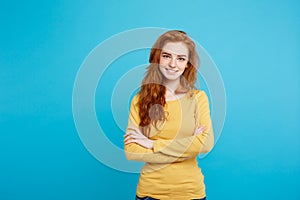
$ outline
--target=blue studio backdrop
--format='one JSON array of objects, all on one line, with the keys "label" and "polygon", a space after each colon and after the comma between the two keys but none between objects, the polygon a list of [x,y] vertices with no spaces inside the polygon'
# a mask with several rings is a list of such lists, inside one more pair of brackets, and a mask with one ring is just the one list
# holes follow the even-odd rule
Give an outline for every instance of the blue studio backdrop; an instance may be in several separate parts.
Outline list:
[{"label": "blue studio backdrop", "polygon": [[[58,1],[15,1],[1,0],[0,5],[0,189],[0,199],[7,200],[30,199],[92,200],[99,199],[134,199],[139,174],[122,171],[99,161],[83,143],[77,129],[72,108],[74,84],[82,63],[97,45],[114,35],[132,29],[148,27],[160,27],[166,29],[180,29],[185,31],[205,49],[218,68],[224,84],[226,96],[226,117],[221,135],[212,152],[204,158],[199,160],[199,164],[204,172],[208,200],[232,199],[237,200],[264,199],[284,199],[295,200],[300,199],[300,86],[300,2],[295,0],[279,1],[262,0],[244,1],[168,1]],[[122,148],[124,131],[120,128],[127,122],[126,113],[120,111],[121,124],[117,124],[114,118],[111,104],[103,94],[110,94],[115,84],[132,67],[147,64],[149,49],[141,49],[122,56],[113,62],[99,81],[95,95],[95,105],[98,122],[101,124],[106,137],[117,147]],[[118,155],[103,148],[103,154],[117,162]],[[200,88],[206,90],[210,87],[200,78]],[[104,58],[99,55],[99,62]],[[91,119],[86,118],[87,125]]]}]

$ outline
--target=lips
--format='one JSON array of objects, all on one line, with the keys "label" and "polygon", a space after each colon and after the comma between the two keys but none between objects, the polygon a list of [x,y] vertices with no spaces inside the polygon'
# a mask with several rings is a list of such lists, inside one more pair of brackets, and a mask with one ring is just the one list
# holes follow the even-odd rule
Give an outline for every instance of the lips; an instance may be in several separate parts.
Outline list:
[{"label": "lips", "polygon": [[174,73],[178,72],[180,70],[178,70],[167,68],[164,69],[169,72]]}]

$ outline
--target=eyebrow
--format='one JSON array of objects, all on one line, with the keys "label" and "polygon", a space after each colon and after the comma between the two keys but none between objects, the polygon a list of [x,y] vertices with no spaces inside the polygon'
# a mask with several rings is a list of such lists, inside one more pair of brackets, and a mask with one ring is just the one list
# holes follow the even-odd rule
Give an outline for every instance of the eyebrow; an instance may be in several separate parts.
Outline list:
[{"label": "eyebrow", "polygon": [[[162,54],[172,55],[173,54],[163,51],[162,50]],[[177,55],[177,57],[188,57],[185,55]]]}]

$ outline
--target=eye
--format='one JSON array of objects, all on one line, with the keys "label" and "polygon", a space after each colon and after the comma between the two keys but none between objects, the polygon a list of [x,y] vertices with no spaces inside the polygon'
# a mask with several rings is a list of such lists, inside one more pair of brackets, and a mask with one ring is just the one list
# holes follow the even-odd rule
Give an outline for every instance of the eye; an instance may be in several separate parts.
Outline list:
[{"label": "eye", "polygon": [[179,57],[178,60],[181,61],[185,61],[186,59],[182,57]]},{"label": "eye", "polygon": [[161,56],[164,58],[171,58],[170,55],[164,54]]}]

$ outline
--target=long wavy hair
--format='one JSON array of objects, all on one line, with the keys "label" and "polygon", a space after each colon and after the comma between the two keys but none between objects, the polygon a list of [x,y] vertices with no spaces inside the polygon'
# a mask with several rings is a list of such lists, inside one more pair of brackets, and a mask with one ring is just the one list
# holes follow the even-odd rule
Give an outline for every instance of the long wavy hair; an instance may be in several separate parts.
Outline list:
[{"label": "long wavy hair", "polygon": [[180,78],[180,86],[175,92],[176,94],[189,92],[191,90],[195,89],[195,84],[197,80],[197,69],[198,69],[200,60],[197,52],[195,44],[189,36],[185,32],[177,30],[171,30],[161,35],[154,44],[152,48],[150,53],[149,60],[150,65],[148,66],[146,71],[145,76],[141,84],[140,91],[138,92],[139,98],[138,102],[140,122],[139,125],[143,134],[148,137],[150,133],[150,125],[153,125],[157,130],[157,122],[166,120],[166,114],[164,110],[164,107],[166,103],[165,95],[166,93],[166,88],[164,85],[164,77],[160,71],[159,66],[161,55],[162,48],[169,42],[181,42],[185,44],[189,51],[187,67],[183,73]]}]

